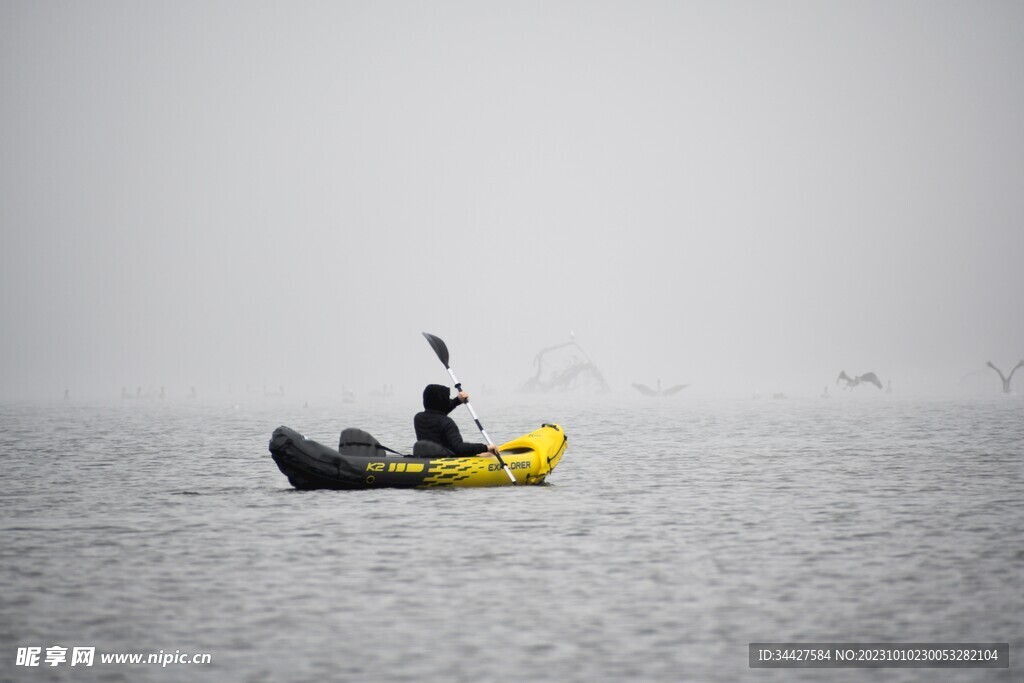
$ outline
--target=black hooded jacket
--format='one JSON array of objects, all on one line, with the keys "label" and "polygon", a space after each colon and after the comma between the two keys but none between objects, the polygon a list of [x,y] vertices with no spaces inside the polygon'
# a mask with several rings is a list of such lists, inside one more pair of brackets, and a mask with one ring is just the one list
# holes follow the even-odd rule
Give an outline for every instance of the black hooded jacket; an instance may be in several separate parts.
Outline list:
[{"label": "black hooded jacket", "polygon": [[457,456],[475,455],[487,451],[487,444],[464,442],[457,424],[447,415],[462,403],[458,397],[449,399],[449,388],[441,385],[428,385],[423,392],[424,411],[416,414],[414,418],[414,426],[417,440],[426,440],[442,445]]}]

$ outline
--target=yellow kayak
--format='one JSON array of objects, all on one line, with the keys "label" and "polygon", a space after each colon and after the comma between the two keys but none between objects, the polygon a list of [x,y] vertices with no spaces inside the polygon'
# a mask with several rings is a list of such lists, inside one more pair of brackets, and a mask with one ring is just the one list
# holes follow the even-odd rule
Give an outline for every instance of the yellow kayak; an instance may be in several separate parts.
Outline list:
[{"label": "yellow kayak", "polygon": [[[338,451],[308,438],[283,425],[274,431],[269,446],[274,461],[295,488],[304,490],[315,489],[360,489],[390,487],[406,488],[502,486],[512,484],[495,456],[443,457],[413,457],[399,455],[381,445],[371,436],[359,430],[345,430]],[[502,457],[520,485],[540,484],[558,464],[567,446],[567,439],[560,425],[544,424],[538,429],[499,446]],[[346,437],[346,432],[354,432],[366,438],[358,440]]]}]

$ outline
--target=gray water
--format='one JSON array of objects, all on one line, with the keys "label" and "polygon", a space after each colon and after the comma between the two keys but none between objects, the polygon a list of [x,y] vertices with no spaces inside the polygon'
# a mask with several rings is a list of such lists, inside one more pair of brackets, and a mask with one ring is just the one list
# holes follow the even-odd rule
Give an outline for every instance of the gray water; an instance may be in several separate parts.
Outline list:
[{"label": "gray water", "polygon": [[[691,397],[638,401],[631,398],[525,397],[477,401],[482,420],[494,437],[512,438],[546,421],[561,422],[570,438],[568,452],[547,486],[443,491],[298,492],[291,489],[266,452],[271,430],[284,423],[328,444],[344,426],[361,426],[392,447],[409,447],[413,404],[378,402],[307,407],[269,400],[251,404],[145,401],[0,406],[0,459],[4,474],[0,505],[0,678],[5,680],[214,681],[1020,681],[1019,658],[1024,651],[1024,401],[1015,397],[967,401],[921,401],[843,396],[828,400],[701,401]],[[747,644],[756,641],[1009,641],[1011,669],[768,670],[748,668]],[[95,666],[17,667],[17,647],[95,646]],[[162,652],[211,653],[209,665],[100,665],[99,653]],[[467,414],[457,413],[464,435],[474,434]]]}]

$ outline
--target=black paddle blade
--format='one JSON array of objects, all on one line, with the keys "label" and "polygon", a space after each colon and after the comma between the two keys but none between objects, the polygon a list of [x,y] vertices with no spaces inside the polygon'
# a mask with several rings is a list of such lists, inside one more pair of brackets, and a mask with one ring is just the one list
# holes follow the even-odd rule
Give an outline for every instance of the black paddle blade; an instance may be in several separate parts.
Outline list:
[{"label": "black paddle blade", "polygon": [[429,333],[423,332],[423,336],[425,337],[432,348],[445,367],[449,368],[449,352],[444,341],[438,337]]}]

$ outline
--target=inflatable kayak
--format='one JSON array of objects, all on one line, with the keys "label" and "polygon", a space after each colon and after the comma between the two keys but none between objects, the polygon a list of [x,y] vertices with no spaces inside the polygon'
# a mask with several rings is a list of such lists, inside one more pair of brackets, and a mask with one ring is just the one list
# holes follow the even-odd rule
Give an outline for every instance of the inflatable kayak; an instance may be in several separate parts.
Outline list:
[{"label": "inflatable kayak", "polygon": [[[342,432],[338,450],[311,440],[284,425],[274,431],[268,448],[278,467],[296,489],[362,489],[388,487],[406,488],[499,486],[512,484],[494,455],[461,457],[449,456],[416,457],[400,455],[383,446],[367,433],[357,429],[347,429]],[[567,439],[560,425],[544,424],[539,429],[499,446],[502,457],[516,478],[516,484],[539,485],[559,462],[567,446]]]}]

